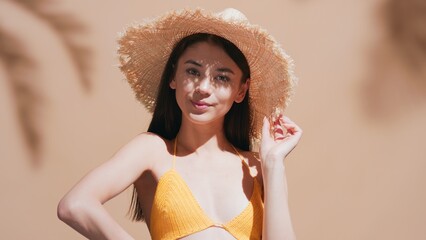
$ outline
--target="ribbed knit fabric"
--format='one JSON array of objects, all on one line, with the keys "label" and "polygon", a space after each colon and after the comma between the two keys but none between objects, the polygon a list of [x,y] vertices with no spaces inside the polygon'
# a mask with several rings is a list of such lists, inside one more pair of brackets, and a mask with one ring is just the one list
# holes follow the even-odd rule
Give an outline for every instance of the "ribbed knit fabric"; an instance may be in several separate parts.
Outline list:
[{"label": "ribbed knit fabric", "polygon": [[[216,225],[204,212],[192,194],[185,182],[175,170],[173,168],[163,175],[158,184],[152,207],[150,229],[153,240],[174,240],[203,230]],[[237,216],[227,223],[220,226],[226,230],[237,239],[261,239],[262,230],[263,208],[260,185],[254,177],[254,187],[252,195],[246,208]]]},{"label": "ribbed knit fabric", "polygon": [[252,240],[261,239],[263,219],[263,202],[261,196],[261,187],[255,177],[253,180],[253,192],[248,204],[244,210],[237,216],[225,224],[218,224],[212,221],[205,213],[193,195],[191,191],[181,176],[173,168],[165,173],[160,179],[158,183],[152,207],[150,225],[150,231],[153,240],[174,240],[206,229],[213,226],[223,228],[237,239],[244,240]]}]

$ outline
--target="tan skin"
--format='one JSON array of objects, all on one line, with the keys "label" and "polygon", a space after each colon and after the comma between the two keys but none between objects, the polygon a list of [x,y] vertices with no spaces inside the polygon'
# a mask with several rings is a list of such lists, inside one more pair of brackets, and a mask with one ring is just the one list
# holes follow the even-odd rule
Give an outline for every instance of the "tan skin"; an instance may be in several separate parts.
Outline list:
[{"label": "tan skin", "polygon": [[[241,71],[228,55],[218,46],[205,42],[201,42],[190,46],[179,59],[175,76],[170,83],[170,87],[176,90],[176,99],[182,111],[182,124],[177,137],[177,155],[175,169],[185,181],[207,216],[219,223],[225,223],[239,214],[247,205],[253,189],[253,176],[264,186],[265,195],[264,226],[263,239],[295,239],[288,210],[286,181],[283,160],[296,145],[300,138],[302,130],[290,120],[281,116],[274,125],[287,130],[285,134],[279,132],[271,136],[269,132],[269,121],[264,121],[263,135],[260,154],[262,161],[257,160],[252,153],[240,151],[252,170],[245,168],[224,135],[223,126],[224,117],[234,102],[238,103],[243,100],[251,82],[241,83]],[[116,153],[111,159],[88,174],[62,199],[58,207],[58,214],[61,219],[85,236],[91,239],[133,239],[106,211],[101,205],[135,183],[148,226],[150,222],[150,212],[157,182],[172,167],[173,151],[173,141],[165,140],[154,134],[144,133],[137,136]],[[235,239],[225,230],[218,227],[212,227],[187,236],[181,239]],[[274,197],[269,197],[268,192],[274,192]]]}]

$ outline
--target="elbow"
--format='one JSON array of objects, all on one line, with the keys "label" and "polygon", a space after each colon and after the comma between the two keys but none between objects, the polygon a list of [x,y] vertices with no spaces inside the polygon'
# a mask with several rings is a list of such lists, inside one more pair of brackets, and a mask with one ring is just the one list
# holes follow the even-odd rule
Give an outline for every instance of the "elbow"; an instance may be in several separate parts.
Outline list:
[{"label": "elbow", "polygon": [[70,209],[70,205],[68,201],[64,198],[62,198],[59,203],[57,207],[57,216],[60,220],[65,222],[66,220],[66,219],[70,218],[71,213]]},{"label": "elbow", "polygon": [[67,197],[63,197],[65,198],[61,199],[57,207],[57,217],[62,221],[68,224],[77,220],[79,217],[84,211],[82,205],[80,201],[71,199]]}]

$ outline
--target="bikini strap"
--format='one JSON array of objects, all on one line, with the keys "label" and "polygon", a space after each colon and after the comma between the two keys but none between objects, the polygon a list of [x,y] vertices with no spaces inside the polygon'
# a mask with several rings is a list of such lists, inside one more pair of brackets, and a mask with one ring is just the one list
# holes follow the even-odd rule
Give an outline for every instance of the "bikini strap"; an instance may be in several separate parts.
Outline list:
[{"label": "bikini strap", "polygon": [[235,147],[231,144],[232,147],[237,154],[240,158],[244,165],[247,166],[247,167],[250,171],[250,166],[248,164],[245,160],[245,159]]},{"label": "bikini strap", "polygon": [[175,169],[176,153],[177,147],[177,136],[174,141],[173,155],[172,168],[173,169]]}]

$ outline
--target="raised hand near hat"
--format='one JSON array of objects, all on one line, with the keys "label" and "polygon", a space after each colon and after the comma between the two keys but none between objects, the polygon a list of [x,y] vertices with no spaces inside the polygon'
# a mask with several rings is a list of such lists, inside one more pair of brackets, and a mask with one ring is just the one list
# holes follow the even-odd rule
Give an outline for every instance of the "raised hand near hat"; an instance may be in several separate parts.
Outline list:
[{"label": "raised hand near hat", "polygon": [[263,120],[262,135],[260,150],[260,154],[263,166],[267,167],[271,164],[276,161],[283,161],[286,156],[295,148],[300,139],[302,135],[302,129],[295,123],[287,117],[282,115],[279,111],[275,111],[269,118],[269,122],[266,116]]},{"label": "raised hand near hat", "polygon": [[288,118],[277,112],[268,120],[265,116],[263,120],[262,135],[260,150],[260,154],[262,166],[262,170],[264,194],[264,206],[263,239],[277,239],[294,240],[296,239],[291,220],[288,202],[287,182],[284,164],[284,159],[295,147],[301,138],[302,132],[301,128]]}]

